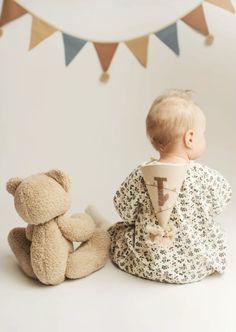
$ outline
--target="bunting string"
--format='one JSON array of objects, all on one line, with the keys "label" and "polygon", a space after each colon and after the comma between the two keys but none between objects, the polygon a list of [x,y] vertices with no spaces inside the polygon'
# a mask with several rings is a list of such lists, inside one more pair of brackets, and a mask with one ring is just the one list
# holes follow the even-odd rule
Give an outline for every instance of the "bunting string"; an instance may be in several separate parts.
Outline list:
[{"label": "bunting string", "polygon": [[100,42],[82,39],[68,34],[61,30],[56,28],[47,22],[32,14],[16,2],[13,0],[3,0],[2,9],[0,19],[0,37],[3,38],[3,31],[2,27],[19,18],[26,14],[30,14],[32,17],[31,32],[29,46],[30,51],[56,32],[61,32],[64,47],[65,63],[66,66],[70,65],[74,59],[88,42],[91,42],[93,45],[103,72],[100,77],[100,82],[107,82],[109,78],[109,70],[111,63],[120,43],[124,43],[129,50],[140,64],[145,68],[147,67],[149,38],[151,34],[155,35],[158,39],[168,47],[176,56],[180,56],[180,51],[178,37],[178,28],[177,24],[180,20],[182,22],[195,31],[205,37],[205,45],[211,45],[214,40],[214,36],[210,33],[204,11],[203,3],[206,2],[234,14],[235,10],[230,0],[205,0],[199,5],[187,14],[161,29],[140,37],[131,40],[127,40],[116,42]]}]

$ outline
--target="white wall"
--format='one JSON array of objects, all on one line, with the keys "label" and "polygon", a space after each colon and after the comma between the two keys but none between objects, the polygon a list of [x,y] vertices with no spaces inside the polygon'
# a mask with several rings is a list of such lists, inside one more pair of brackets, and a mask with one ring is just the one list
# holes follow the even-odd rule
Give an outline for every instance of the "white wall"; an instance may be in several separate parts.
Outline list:
[{"label": "white wall", "polygon": [[[72,185],[72,206],[70,212],[83,211],[87,204],[95,204],[105,216],[115,223],[119,218],[112,203],[113,194],[123,179],[139,163],[156,154],[145,136],[145,118],[149,107],[154,98],[166,88],[181,87],[194,89],[197,93],[196,100],[204,109],[207,119],[207,135],[208,149],[199,161],[206,163],[222,172],[231,182],[234,189],[236,183],[234,171],[236,165],[235,152],[236,135],[235,125],[236,43],[236,16],[205,3],[208,25],[215,38],[214,44],[210,47],[204,46],[204,38],[189,28],[182,22],[178,23],[181,57],[177,57],[155,37],[151,35],[147,70],[142,68],[123,44],[120,45],[114,58],[110,70],[111,77],[109,83],[101,84],[98,79],[101,71],[93,46],[88,43],[67,69],[64,64],[64,52],[61,34],[58,32],[29,52],[27,51],[30,37],[31,17],[27,14],[5,28],[4,35],[0,40],[0,94],[1,118],[0,125],[1,177],[0,181],[1,195],[1,236],[5,238],[9,229],[15,226],[24,226],[14,209],[13,199],[5,190],[6,181],[13,176],[27,176],[36,172],[47,171],[52,168],[62,168],[70,174]],[[230,208],[227,213],[233,212],[233,202]]]}]

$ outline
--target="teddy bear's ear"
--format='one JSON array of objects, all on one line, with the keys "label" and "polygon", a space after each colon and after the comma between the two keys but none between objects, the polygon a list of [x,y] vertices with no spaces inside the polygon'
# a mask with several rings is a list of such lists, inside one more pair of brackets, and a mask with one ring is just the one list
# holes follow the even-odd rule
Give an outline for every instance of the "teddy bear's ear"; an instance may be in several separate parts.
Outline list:
[{"label": "teddy bear's ear", "polygon": [[18,186],[19,186],[23,179],[18,177],[13,177],[15,178],[11,178],[7,181],[6,188],[7,191],[14,196],[16,190]]},{"label": "teddy bear's ear", "polygon": [[48,176],[52,178],[58,182],[64,189],[67,193],[69,191],[70,187],[70,180],[68,175],[62,171],[57,169],[53,169],[48,172],[44,173]]}]

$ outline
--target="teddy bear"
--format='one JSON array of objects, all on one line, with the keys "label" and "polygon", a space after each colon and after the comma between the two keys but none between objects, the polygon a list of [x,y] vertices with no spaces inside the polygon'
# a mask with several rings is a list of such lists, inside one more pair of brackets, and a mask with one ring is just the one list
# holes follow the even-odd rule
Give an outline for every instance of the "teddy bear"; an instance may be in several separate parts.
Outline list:
[{"label": "teddy bear", "polygon": [[[14,196],[14,202],[15,208],[20,217],[27,223],[27,227],[18,227],[11,230],[8,236],[8,242],[21,268],[26,275],[41,282],[46,285],[58,285],[66,279],[75,279],[85,277],[103,267],[106,263],[109,256],[110,240],[109,234],[100,219],[100,224],[96,222],[92,216],[87,212],[81,213],[77,213],[69,217],[64,216],[71,204],[70,189],[70,181],[69,177],[65,172],[58,169],[53,169],[47,172],[35,174],[25,178],[14,177],[8,180],[6,186],[7,191]],[[74,248],[74,241],[81,242],[77,248]]]}]

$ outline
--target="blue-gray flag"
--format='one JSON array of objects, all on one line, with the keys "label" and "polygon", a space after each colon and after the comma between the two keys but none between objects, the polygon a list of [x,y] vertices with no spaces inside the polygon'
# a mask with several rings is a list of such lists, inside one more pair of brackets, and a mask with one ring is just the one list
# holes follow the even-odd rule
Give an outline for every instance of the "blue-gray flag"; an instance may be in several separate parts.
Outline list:
[{"label": "blue-gray flag", "polygon": [[176,54],[178,55],[180,54],[179,49],[178,39],[177,30],[177,24],[175,23],[161,30],[156,32],[155,35]]},{"label": "blue-gray flag", "polygon": [[64,45],[65,56],[65,60],[66,66],[70,64],[70,63],[75,57],[83,47],[86,43],[88,41],[63,33],[62,33]]}]

